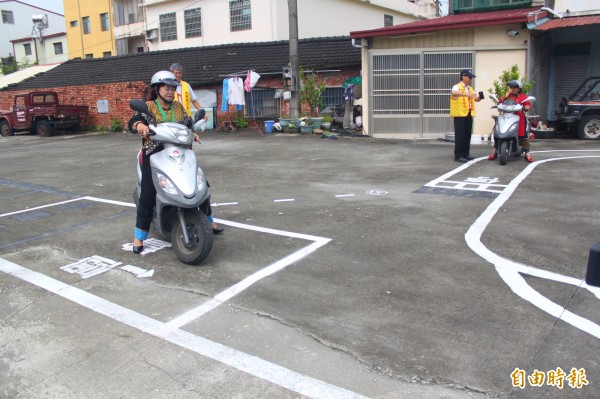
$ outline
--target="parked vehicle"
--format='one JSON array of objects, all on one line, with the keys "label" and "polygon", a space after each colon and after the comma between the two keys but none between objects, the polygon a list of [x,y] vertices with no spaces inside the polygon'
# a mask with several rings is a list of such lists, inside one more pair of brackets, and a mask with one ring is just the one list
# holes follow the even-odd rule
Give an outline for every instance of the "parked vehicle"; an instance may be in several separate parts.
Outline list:
[{"label": "parked vehicle", "polygon": [[[163,143],[164,149],[152,155],[150,159],[153,181],[157,192],[153,220],[154,228],[165,237],[170,237],[176,255],[181,262],[197,266],[209,255],[213,244],[213,231],[207,218],[211,192],[203,172],[197,162],[195,154],[191,149],[194,138],[193,132],[184,125],[168,122],[155,125],[154,116],[150,114],[146,102],[139,100],[131,100],[130,107],[134,110],[144,114],[149,122],[150,135],[157,141]],[[137,207],[139,202],[142,175],[140,162],[143,156],[139,150],[137,166],[138,182],[133,195]]]},{"label": "parked vehicle", "polygon": [[[510,155],[517,157],[521,156],[522,150],[519,144],[518,136],[520,119],[517,113],[523,111],[523,105],[518,103],[511,99],[507,99],[500,104],[498,99],[493,93],[488,96],[497,104],[495,107],[501,113],[493,119],[495,119],[495,125],[493,131],[494,140],[497,144],[497,152],[500,165],[506,165]],[[530,103],[536,101],[535,97],[529,96],[522,103],[528,102]],[[525,134],[528,135],[530,130],[529,123],[527,123]]]},{"label": "parked vehicle", "polygon": [[600,76],[588,77],[579,87],[576,91],[567,98],[563,97],[559,105],[559,109],[556,113],[557,118],[558,128],[562,130],[567,130],[576,129],[579,138],[584,139],[600,139]]},{"label": "parked vehicle", "polygon": [[12,107],[9,111],[0,111],[0,134],[3,136],[12,136],[18,131],[35,131],[39,136],[44,137],[52,136],[55,129],[72,129],[77,131],[81,128],[81,123],[88,114],[89,110],[89,106],[67,105],[59,105],[57,92],[32,92],[31,93],[16,95]]}]

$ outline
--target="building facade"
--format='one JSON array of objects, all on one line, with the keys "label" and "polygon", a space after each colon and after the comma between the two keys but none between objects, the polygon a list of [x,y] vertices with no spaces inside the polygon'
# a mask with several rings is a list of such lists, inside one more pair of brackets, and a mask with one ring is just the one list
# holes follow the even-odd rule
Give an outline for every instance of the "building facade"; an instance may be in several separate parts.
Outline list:
[{"label": "building facade", "polygon": [[113,29],[113,21],[112,0],[64,0],[65,18],[67,38],[69,49],[69,59],[88,58],[98,58],[116,55],[116,44]]},{"label": "building facade", "polygon": [[[1,19],[0,52],[2,59],[14,58],[18,64],[49,63],[60,62],[68,49],[66,40],[60,36],[65,33],[65,20],[63,15],[15,0],[2,0],[0,4]],[[45,15],[48,27],[43,29],[41,35],[46,38],[42,43],[35,33],[32,35],[34,25],[32,16]],[[56,48],[57,53],[53,53]]]},{"label": "building facade", "polygon": [[[204,0],[200,1],[184,0],[144,0],[147,46],[150,51],[232,43],[276,41],[289,39],[289,21],[287,0]],[[298,0],[298,38],[328,37],[346,35],[357,28],[370,29],[413,21],[419,17],[420,9],[416,3],[405,0],[380,0],[367,2],[359,0]]]}]

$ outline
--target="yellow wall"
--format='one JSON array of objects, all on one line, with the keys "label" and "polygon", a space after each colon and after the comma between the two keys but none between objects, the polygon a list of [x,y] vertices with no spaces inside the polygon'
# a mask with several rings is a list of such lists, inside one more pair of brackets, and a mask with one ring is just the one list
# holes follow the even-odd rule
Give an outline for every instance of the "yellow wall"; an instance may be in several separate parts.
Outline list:
[{"label": "yellow wall", "polygon": [[[93,58],[102,58],[105,52],[109,52],[113,55],[116,55],[115,42],[113,34],[113,22],[111,4],[111,0],[64,0],[64,12],[69,53],[69,59],[78,58],[86,58],[86,54],[93,54]],[[101,13],[108,13],[108,30],[102,32],[100,17]],[[90,34],[83,34],[83,17],[89,17],[90,23]],[[71,27],[71,21],[77,21],[77,27]]]}]

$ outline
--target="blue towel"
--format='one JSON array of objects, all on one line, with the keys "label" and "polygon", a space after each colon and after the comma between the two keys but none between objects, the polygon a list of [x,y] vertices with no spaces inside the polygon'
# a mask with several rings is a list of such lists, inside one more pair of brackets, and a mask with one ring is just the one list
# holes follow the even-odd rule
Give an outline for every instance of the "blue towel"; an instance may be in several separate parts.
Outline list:
[{"label": "blue towel", "polygon": [[222,104],[222,112],[227,112],[228,108],[228,79],[224,79],[223,82]]}]

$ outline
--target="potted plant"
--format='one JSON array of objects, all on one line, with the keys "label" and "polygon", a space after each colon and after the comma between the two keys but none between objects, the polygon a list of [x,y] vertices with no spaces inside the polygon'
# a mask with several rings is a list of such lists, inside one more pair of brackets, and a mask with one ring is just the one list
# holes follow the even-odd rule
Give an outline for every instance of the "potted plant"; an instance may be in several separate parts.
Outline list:
[{"label": "potted plant", "polygon": [[322,108],[323,102],[321,95],[325,90],[325,84],[317,80],[316,75],[313,73],[308,74],[301,68],[299,72],[300,80],[300,100],[308,105],[310,112],[309,114],[313,123],[313,127],[319,129],[322,119],[319,117],[312,117],[317,109]]},{"label": "potted plant", "polygon": [[329,130],[333,121],[333,117],[330,115],[323,115],[321,125],[322,128],[326,130]]},{"label": "potted plant", "polygon": [[284,132],[289,133],[298,133],[300,130],[297,124],[296,123],[298,122],[293,120],[288,123],[287,127],[284,128]]},{"label": "potted plant", "polygon": [[233,122],[239,129],[243,129],[246,128],[249,124],[249,122],[245,119],[242,117],[238,117],[234,119],[233,118]]}]

